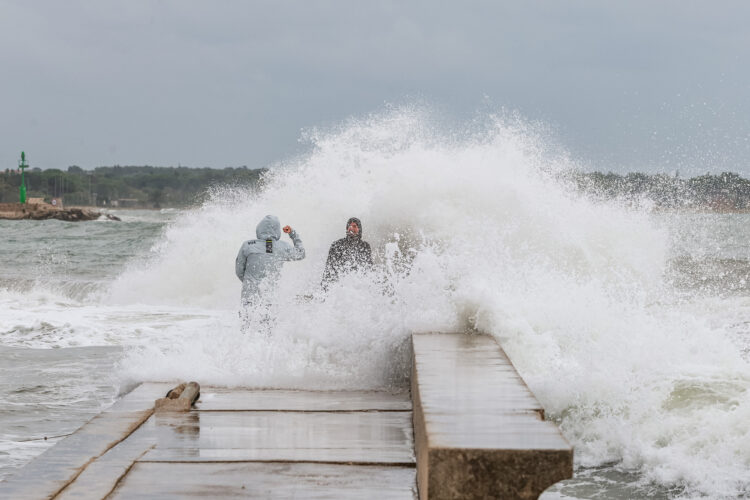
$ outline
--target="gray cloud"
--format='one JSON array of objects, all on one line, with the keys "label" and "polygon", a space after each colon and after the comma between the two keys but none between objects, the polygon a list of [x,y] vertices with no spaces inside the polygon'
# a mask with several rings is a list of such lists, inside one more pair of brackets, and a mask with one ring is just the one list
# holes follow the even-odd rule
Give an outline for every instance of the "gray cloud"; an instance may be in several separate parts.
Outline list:
[{"label": "gray cloud", "polygon": [[144,2],[0,1],[0,163],[13,167],[21,148],[26,148],[33,164],[44,167],[93,166],[108,164],[203,165],[263,165],[296,152],[301,128],[334,122],[382,108],[383,103],[423,98],[459,119],[471,116],[486,100],[551,124],[563,144],[591,167],[606,170],[682,170],[685,174],[728,169],[749,174],[750,132],[750,34],[743,25],[750,8],[745,2],[558,2],[217,2],[175,1]]}]

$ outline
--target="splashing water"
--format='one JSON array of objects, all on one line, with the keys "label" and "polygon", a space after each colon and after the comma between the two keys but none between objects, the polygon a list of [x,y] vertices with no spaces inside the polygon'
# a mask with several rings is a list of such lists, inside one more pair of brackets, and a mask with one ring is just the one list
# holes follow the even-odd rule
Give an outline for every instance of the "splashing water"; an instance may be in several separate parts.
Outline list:
[{"label": "splashing water", "polygon": [[[551,150],[535,128],[518,120],[492,119],[468,133],[441,133],[425,110],[404,108],[352,121],[332,130],[307,132],[311,153],[271,168],[260,190],[217,189],[201,208],[178,215],[146,257],[132,262],[97,300],[102,307],[116,307],[126,316],[137,310],[149,327],[122,341],[130,346],[119,368],[125,380],[197,379],[200,383],[265,387],[366,388],[406,386],[409,372],[409,334],[416,331],[483,331],[496,337],[549,413],[575,447],[578,466],[593,467],[609,464],[640,472],[640,481],[679,487],[684,494],[737,495],[748,493],[750,456],[750,368],[724,327],[707,321],[706,302],[676,294],[664,277],[670,261],[669,234],[649,214],[580,198],[557,181],[554,174],[572,166],[566,155]],[[276,290],[270,335],[259,335],[257,322],[243,334],[238,316],[240,283],[234,275],[234,259],[242,241],[253,238],[256,223],[268,213],[297,229],[308,252],[305,261],[286,263]],[[351,215],[360,218],[379,265],[375,273],[349,275],[323,296],[318,288],[329,244],[344,235],[344,224]],[[746,312],[750,309],[746,299],[738,299]]]}]

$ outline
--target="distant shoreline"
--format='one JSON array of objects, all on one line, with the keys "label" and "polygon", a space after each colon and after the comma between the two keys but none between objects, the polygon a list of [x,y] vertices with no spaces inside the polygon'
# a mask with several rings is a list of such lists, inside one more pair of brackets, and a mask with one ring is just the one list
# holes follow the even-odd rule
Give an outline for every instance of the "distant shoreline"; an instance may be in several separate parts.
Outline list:
[{"label": "distant shoreline", "polygon": [[[41,198],[49,202],[54,199],[63,200],[67,206],[94,206],[98,209],[145,208],[183,206],[189,206],[202,199],[212,186],[239,186],[245,189],[255,189],[266,168],[249,169],[245,167],[216,169],[208,168],[128,166],[97,167],[92,170],[85,170],[77,166],[69,166],[67,170],[30,168],[24,172],[28,198]],[[17,169],[0,170],[0,202],[17,202],[22,175]]]},{"label": "distant shoreline", "polygon": [[7,220],[48,220],[53,219],[71,222],[79,222],[96,220],[103,216],[111,220],[119,221],[119,217],[94,209],[95,210],[71,207],[67,208],[58,207],[43,203],[0,203],[0,219]]}]

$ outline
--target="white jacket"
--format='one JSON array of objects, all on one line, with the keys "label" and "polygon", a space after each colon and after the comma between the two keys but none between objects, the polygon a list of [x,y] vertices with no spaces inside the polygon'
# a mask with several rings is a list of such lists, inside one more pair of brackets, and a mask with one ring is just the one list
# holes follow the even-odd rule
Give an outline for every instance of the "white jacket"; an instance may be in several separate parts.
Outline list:
[{"label": "white jacket", "polygon": [[302,260],[305,256],[305,251],[301,240],[295,230],[290,233],[294,246],[279,240],[281,235],[280,221],[276,216],[268,215],[256,226],[256,235],[257,239],[245,241],[242,245],[236,259],[236,275],[243,282],[242,293],[242,299],[245,304],[255,296],[259,295],[261,282],[266,281],[270,283],[278,280],[281,268],[285,261]]}]

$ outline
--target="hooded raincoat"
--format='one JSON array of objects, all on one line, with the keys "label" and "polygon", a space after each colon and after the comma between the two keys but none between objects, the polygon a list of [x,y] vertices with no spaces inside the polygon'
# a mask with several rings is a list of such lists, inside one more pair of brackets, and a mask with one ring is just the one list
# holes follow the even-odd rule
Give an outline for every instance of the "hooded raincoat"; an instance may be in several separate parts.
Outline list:
[{"label": "hooded raincoat", "polygon": [[361,222],[358,218],[352,217],[347,222],[347,229],[351,222],[355,222],[359,228],[359,234],[355,235],[347,235],[347,237],[337,240],[331,245],[325,267],[322,283],[323,288],[326,290],[329,284],[339,279],[341,275],[355,270],[371,268],[373,265],[372,254],[370,245],[366,241],[362,240],[363,231]]},{"label": "hooded raincoat", "polygon": [[246,241],[242,244],[236,259],[236,275],[243,282],[242,293],[242,304],[247,304],[260,295],[260,288],[261,282],[266,282],[270,286],[279,279],[281,268],[285,261],[305,259],[305,252],[302,241],[294,229],[290,234],[294,247],[280,240],[281,234],[280,222],[276,216],[268,215],[256,226],[256,239]]}]

